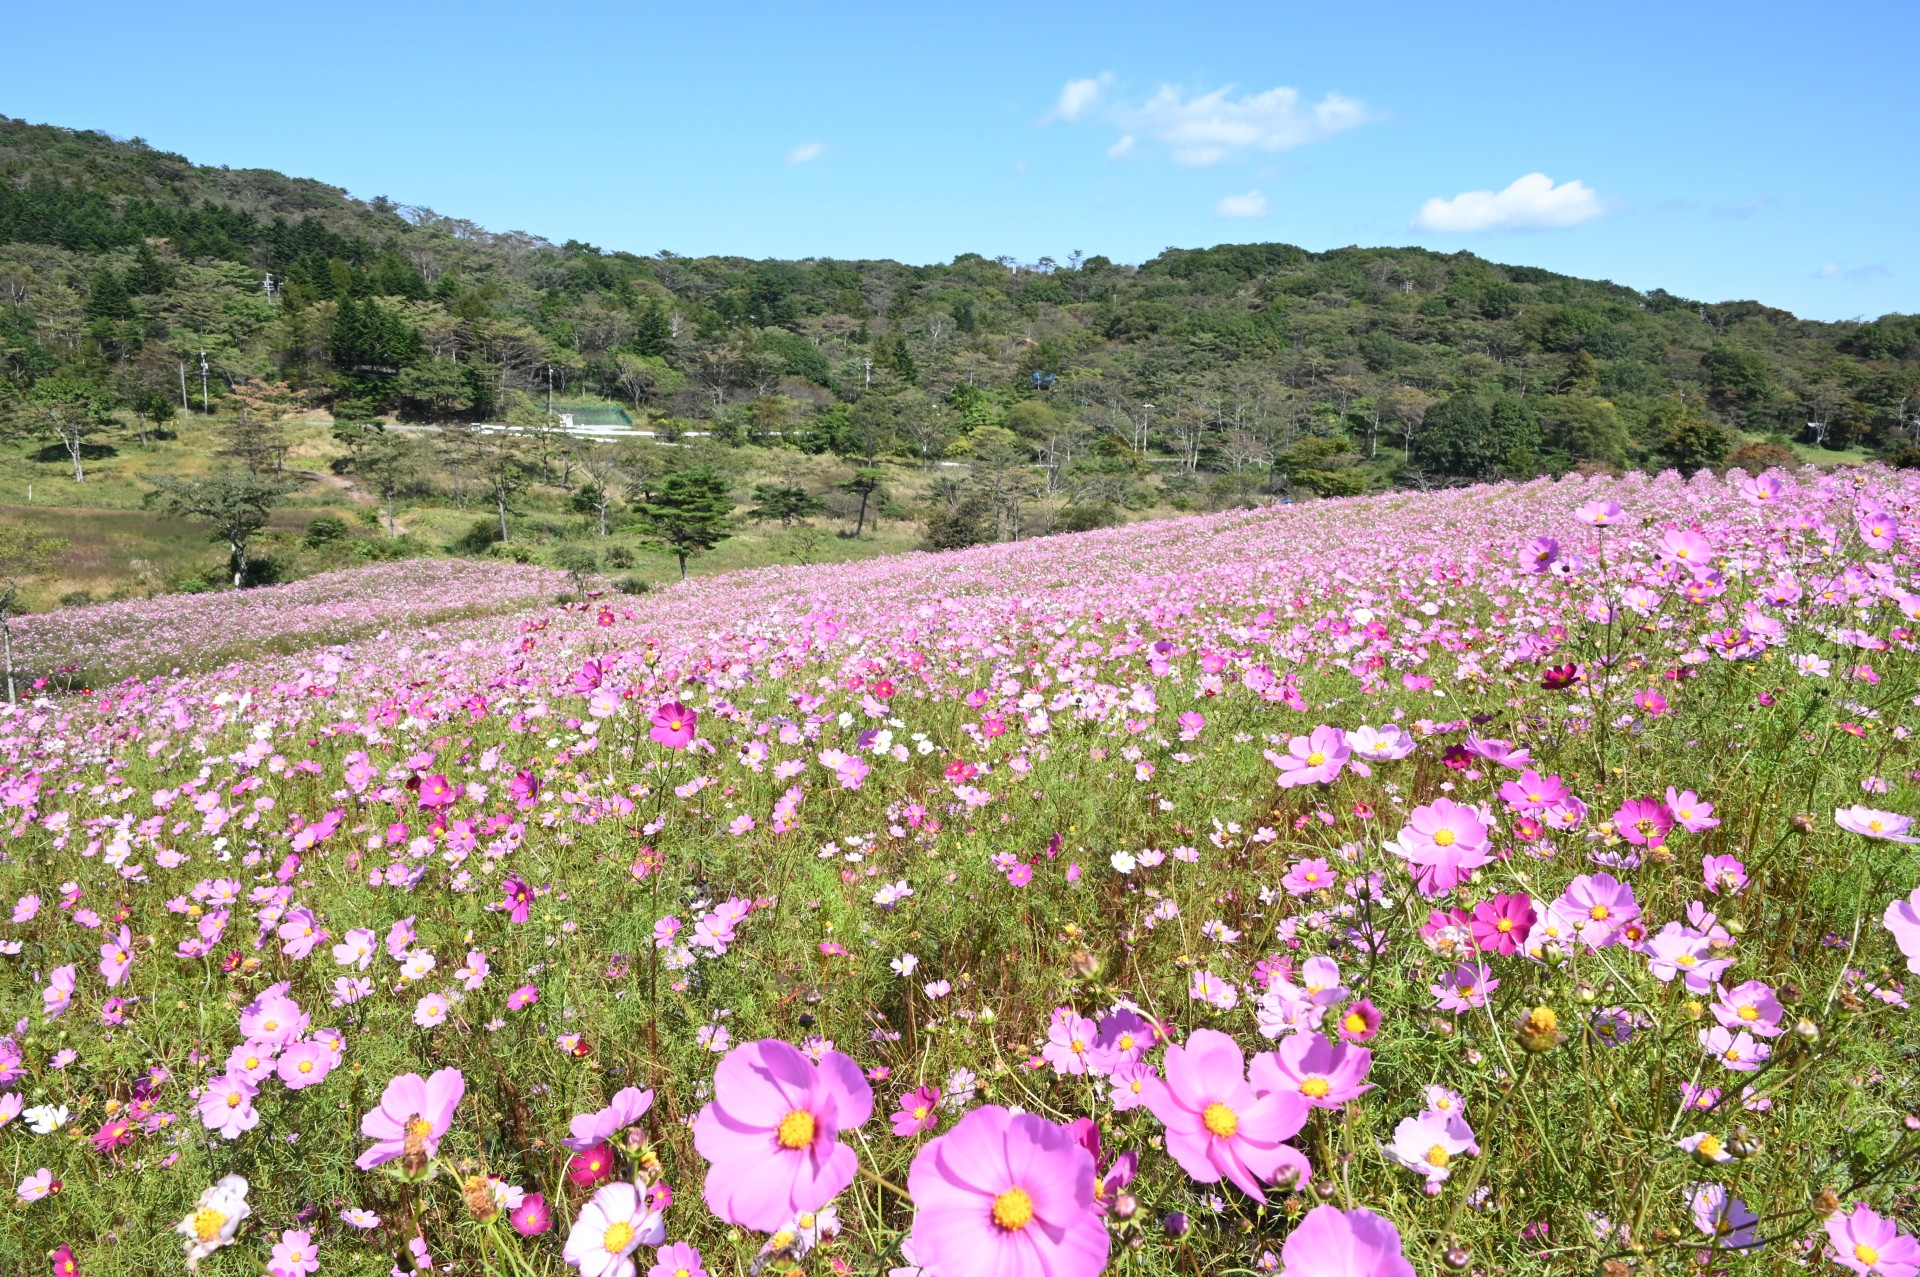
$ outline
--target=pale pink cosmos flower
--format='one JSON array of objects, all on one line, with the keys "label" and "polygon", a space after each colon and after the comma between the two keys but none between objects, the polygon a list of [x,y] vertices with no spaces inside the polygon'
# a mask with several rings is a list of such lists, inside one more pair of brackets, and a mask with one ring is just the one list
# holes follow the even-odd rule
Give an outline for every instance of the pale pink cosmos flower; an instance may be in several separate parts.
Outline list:
[{"label": "pale pink cosmos flower", "polygon": [[1413,737],[1396,725],[1388,724],[1378,729],[1364,725],[1346,734],[1346,743],[1356,758],[1372,761],[1397,761],[1410,755],[1416,746]]},{"label": "pale pink cosmos flower", "polygon": [[49,1021],[59,1018],[70,1006],[77,979],[75,965],[70,964],[54,969],[50,976],[48,985],[41,993],[44,1017]]},{"label": "pale pink cosmos flower", "polygon": [[1761,1243],[1756,1235],[1755,1226],[1760,1221],[1741,1199],[1730,1195],[1724,1186],[1716,1184],[1699,1184],[1691,1190],[1690,1209],[1696,1228],[1712,1239],[1711,1246],[1713,1250],[1744,1250],[1758,1247]]},{"label": "pale pink cosmos flower", "polygon": [[1242,1049],[1227,1035],[1212,1029],[1197,1030],[1184,1045],[1169,1045],[1165,1055],[1166,1078],[1147,1082],[1144,1093],[1146,1105],[1166,1128],[1166,1149],[1195,1181],[1214,1184],[1225,1177],[1253,1197],[1264,1198],[1263,1184],[1300,1181],[1312,1173],[1305,1156],[1285,1142],[1304,1126],[1310,1107],[1298,1090],[1259,1090],[1248,1081]]},{"label": "pale pink cosmos flower", "polygon": [[293,1090],[303,1089],[323,1082],[334,1066],[336,1058],[334,1050],[325,1043],[311,1040],[295,1044],[284,1051],[275,1063],[275,1071],[283,1083]]},{"label": "pale pink cosmos flower", "polygon": [[116,987],[124,980],[133,958],[131,929],[123,925],[117,937],[100,946],[101,961],[98,968],[110,989]]},{"label": "pale pink cosmos flower", "polygon": [[1336,1108],[1374,1088],[1363,1081],[1371,1065],[1371,1051],[1348,1042],[1332,1043],[1316,1032],[1297,1032],[1282,1039],[1275,1051],[1255,1057],[1250,1074],[1256,1090],[1283,1092],[1298,1095],[1313,1107]]},{"label": "pale pink cosmos flower", "polygon": [[1429,986],[1429,992],[1436,1000],[1437,1010],[1459,1013],[1484,1007],[1494,990],[1498,988],[1500,981],[1492,978],[1490,970],[1485,963],[1470,962],[1457,965],[1436,983]]},{"label": "pale pink cosmos flower", "polygon": [[1710,1009],[1718,1022],[1730,1030],[1745,1030],[1767,1038],[1776,1037],[1784,1031],[1782,1024],[1785,1012],[1773,989],[1760,981],[1748,981],[1729,989],[1721,989],[1717,1000]]},{"label": "pale pink cosmos flower", "polygon": [[1864,1202],[1857,1202],[1851,1212],[1829,1216],[1823,1226],[1829,1241],[1829,1253],[1834,1261],[1864,1277],[1913,1277],[1920,1272],[1920,1243],[1900,1231],[1893,1219],[1880,1216]]},{"label": "pale pink cosmos flower", "polygon": [[1096,1170],[1093,1157],[1067,1130],[1032,1114],[1014,1114],[999,1106],[984,1106],[968,1113],[953,1129],[924,1146],[909,1169],[908,1188],[916,1208],[909,1245],[921,1271],[961,1277],[1096,1277],[1104,1268],[1111,1245],[1109,1231],[1094,1199]]},{"label": "pale pink cosmos flower", "polygon": [[343,966],[354,966],[363,971],[369,968],[376,946],[376,935],[372,930],[363,928],[348,931],[340,942],[332,946],[332,956],[337,964]]},{"label": "pale pink cosmos flower", "polygon": [[284,1230],[271,1251],[271,1267],[274,1272],[289,1277],[303,1277],[318,1270],[320,1266],[317,1255],[318,1247],[308,1230]]},{"label": "pale pink cosmos flower", "polygon": [[232,1075],[223,1075],[209,1083],[201,1095],[198,1107],[203,1126],[230,1141],[257,1125],[260,1119],[252,1104],[253,1097],[258,1094],[258,1088],[243,1078]]},{"label": "pale pink cosmos flower", "polygon": [[1422,1177],[1424,1190],[1430,1195],[1438,1195],[1444,1182],[1450,1176],[1452,1161],[1461,1155],[1478,1152],[1472,1134],[1461,1117],[1435,1111],[1424,1111],[1418,1115],[1402,1119],[1396,1126],[1393,1139],[1381,1148],[1388,1158]]},{"label": "pale pink cosmos flower", "polygon": [[701,1109],[693,1124],[696,1148],[710,1164],[704,1192],[708,1207],[724,1221],[746,1228],[771,1232],[796,1215],[820,1209],[851,1182],[858,1164],[854,1150],[838,1142],[839,1132],[860,1127],[872,1114],[872,1090],[857,1064],[839,1051],[823,1050],[818,1066],[794,1046],[774,1038],[736,1046],[722,1061],[715,1074],[714,1099]]},{"label": "pale pink cosmos flower", "polygon": [[1317,783],[1331,783],[1344,767],[1351,753],[1344,734],[1340,729],[1322,724],[1315,727],[1309,735],[1291,738],[1286,756],[1269,753],[1269,759],[1281,770],[1277,783],[1282,789]]},{"label": "pale pink cosmos flower", "polygon": [[1834,811],[1836,824],[1841,828],[1867,837],[1907,843],[1920,843],[1920,839],[1909,835],[1907,831],[1912,822],[1910,817],[1873,809],[1858,804]]},{"label": "pale pink cosmos flower", "polygon": [[1065,1014],[1056,1013],[1050,1023],[1048,1041],[1041,1054],[1057,1075],[1074,1076],[1087,1074],[1097,1035],[1097,1027],[1093,1021],[1063,1008]]},{"label": "pale pink cosmos flower", "polygon": [[1701,833],[1718,826],[1721,822],[1713,816],[1714,804],[1701,801],[1692,790],[1678,791],[1670,785],[1666,792],[1666,805],[1674,820],[1691,833]]},{"label": "pale pink cosmos flower", "polygon": [[1771,1056],[1771,1048],[1743,1029],[1736,1034],[1724,1026],[1716,1025],[1700,1031],[1699,1037],[1703,1050],[1731,1071],[1755,1072]]},{"label": "pale pink cosmos flower", "polygon": [[1555,909],[1578,926],[1578,939],[1596,948],[1615,942],[1621,929],[1639,918],[1640,910],[1630,887],[1603,873],[1576,876],[1555,903]]},{"label": "pale pink cosmos flower", "polygon": [[1415,1269],[1404,1257],[1399,1233],[1387,1219],[1363,1208],[1344,1212],[1330,1204],[1314,1207],[1288,1235],[1282,1249],[1280,1277],[1415,1277]]},{"label": "pale pink cosmos flower", "polygon": [[459,980],[467,991],[475,991],[479,989],[490,972],[490,964],[483,950],[473,949],[468,952],[464,965],[454,972],[455,978]]},{"label": "pale pink cosmos flower", "polygon": [[226,1062],[226,1071],[229,1075],[241,1077],[251,1083],[257,1083],[274,1072],[276,1060],[281,1048],[280,1044],[251,1040],[234,1047]]},{"label": "pale pink cosmos flower", "polygon": [[627,1087],[615,1093],[608,1105],[594,1112],[574,1115],[570,1123],[570,1134],[562,1138],[561,1143],[576,1152],[583,1151],[609,1141],[615,1134],[638,1123],[649,1110],[655,1095],[651,1089],[643,1091],[636,1087]]},{"label": "pale pink cosmos flower", "polygon": [[404,1155],[409,1139],[418,1139],[427,1157],[437,1155],[439,1143],[451,1125],[453,1114],[465,1092],[465,1078],[457,1068],[438,1070],[425,1080],[413,1073],[397,1076],[387,1084],[379,1106],[364,1115],[361,1124],[362,1136],[376,1141],[354,1161],[359,1170],[368,1170]]},{"label": "pale pink cosmos flower", "polygon": [[1891,901],[1883,913],[1882,922],[1891,934],[1907,962],[1910,971],[1920,974],[1920,888],[1916,888],[1909,896]]},{"label": "pale pink cosmos flower", "polygon": [[1280,885],[1290,894],[1302,895],[1334,886],[1339,880],[1324,858],[1317,858],[1294,863]]},{"label": "pale pink cosmos flower", "polygon": [[1743,863],[1733,855],[1703,856],[1703,881],[1708,890],[1716,894],[1736,895],[1746,887],[1748,879]]},{"label": "pale pink cosmos flower", "polygon": [[1414,877],[1423,895],[1434,897],[1447,893],[1468,879],[1473,870],[1489,862],[1488,828],[1473,809],[1445,797],[1413,810],[1397,839],[1398,853],[1415,865]]},{"label": "pale pink cosmos flower", "polygon": [[580,1277],[636,1277],[637,1267],[631,1256],[641,1245],[658,1246],[665,1242],[666,1234],[662,1212],[649,1209],[638,1188],[630,1183],[621,1182],[602,1186],[582,1209],[569,1234],[562,1257],[580,1271]]},{"label": "pale pink cosmos flower", "polygon": [[298,1039],[309,1027],[310,1019],[292,999],[271,991],[241,1013],[240,1030],[249,1039],[285,1045]]}]

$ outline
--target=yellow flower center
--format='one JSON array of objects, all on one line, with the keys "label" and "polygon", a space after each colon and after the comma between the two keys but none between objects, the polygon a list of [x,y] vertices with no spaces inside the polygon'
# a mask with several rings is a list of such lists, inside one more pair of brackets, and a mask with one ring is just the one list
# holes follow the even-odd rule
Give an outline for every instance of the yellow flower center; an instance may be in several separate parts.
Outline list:
[{"label": "yellow flower center", "polygon": [[242,1095],[237,1092],[230,1092],[225,1100],[229,1108],[236,1108],[241,1104],[243,1099]]},{"label": "yellow flower center", "polygon": [[1738,1018],[1749,1021],[1754,1021],[1758,1019],[1760,1014],[1758,1008],[1752,1005],[1742,1005],[1736,1012]]},{"label": "yellow flower center", "polygon": [[1882,832],[1884,828],[1884,824],[1880,819],[1876,818],[1867,822],[1868,828],[1875,833]]},{"label": "yellow flower center", "polygon": [[270,1020],[265,1022],[264,1027],[268,1032],[276,1032],[279,1026],[277,1021]]},{"label": "yellow flower center", "polygon": [[1220,1138],[1229,1138],[1235,1135],[1238,1129],[1238,1117],[1232,1109],[1223,1103],[1216,1102],[1208,1105],[1203,1112],[1203,1122],[1207,1130],[1213,1135]]},{"label": "yellow flower center", "polygon": [[996,1196],[992,1210],[992,1220],[999,1227],[1008,1231],[1017,1231],[1023,1228],[1032,1220],[1034,1212],[1032,1198],[1022,1189],[1015,1186]]},{"label": "yellow flower center", "polygon": [[1694,1151],[1703,1157],[1711,1159],[1717,1157],[1721,1150],[1721,1142],[1716,1136],[1709,1134],[1700,1140]]},{"label": "yellow flower center", "polygon": [[297,1065],[297,1071],[303,1074],[311,1073],[314,1067],[313,1061],[303,1059]]},{"label": "yellow flower center", "polygon": [[1610,911],[1609,907],[1603,904],[1596,904],[1590,908],[1590,917],[1596,920],[1604,920],[1610,916]]},{"label": "yellow flower center", "polygon": [[811,1113],[801,1110],[795,1110],[788,1113],[781,1121],[777,1129],[777,1140],[782,1147],[795,1150],[808,1147],[813,1143],[815,1134],[815,1119]]},{"label": "yellow flower center", "polygon": [[218,1237],[228,1218],[226,1214],[207,1206],[196,1209],[192,1218],[192,1223],[197,1240],[203,1244],[212,1242]]},{"label": "yellow flower center", "polygon": [[913,1111],[913,1117],[917,1120],[924,1120],[928,1114],[929,1110],[925,1104],[916,1105]]},{"label": "yellow flower center", "polygon": [[634,1230],[631,1224],[625,1221],[618,1221],[608,1227],[603,1236],[603,1246],[609,1254],[622,1254],[632,1241],[634,1236]]},{"label": "yellow flower center", "polygon": [[1502,933],[1507,933],[1513,930],[1513,923],[1510,918],[1502,917],[1495,923],[1495,929]]},{"label": "yellow flower center", "polygon": [[1117,1043],[1119,1050],[1123,1051],[1131,1051],[1134,1047],[1134,1036],[1130,1033],[1123,1033]]},{"label": "yellow flower center", "polygon": [[1870,1267],[1876,1264],[1880,1257],[1878,1251],[1873,1247],[1864,1243],[1859,1243],[1854,1246],[1854,1255],[1860,1262]]},{"label": "yellow flower center", "polygon": [[1740,1058],[1740,1054],[1737,1048],[1729,1048],[1724,1054],[1724,1058],[1730,1062],[1739,1062]]},{"label": "yellow flower center", "polygon": [[1317,767],[1323,765],[1326,760],[1324,753],[1319,751],[1313,751],[1308,755],[1306,760],[1309,766]]},{"label": "yellow flower center", "polygon": [[417,1137],[424,1139],[432,1135],[432,1125],[425,1117],[416,1116],[407,1123],[405,1128],[408,1134]]},{"label": "yellow flower center", "polygon": [[1365,1032],[1367,1025],[1365,1018],[1358,1012],[1351,1012],[1343,1019],[1343,1025],[1347,1031],[1356,1034]]},{"label": "yellow flower center", "polygon": [[1311,1098],[1323,1098],[1330,1093],[1330,1084],[1326,1078],[1316,1075],[1308,1077],[1301,1082],[1300,1087],[1301,1093]]},{"label": "yellow flower center", "polygon": [[1450,1155],[1444,1147],[1436,1144],[1429,1149],[1425,1155],[1425,1161],[1430,1165],[1437,1168],[1443,1168],[1447,1166],[1450,1160]]},{"label": "yellow flower center", "polygon": [[1453,829],[1443,828],[1434,833],[1432,839],[1437,846],[1450,846],[1455,843],[1457,836]]},{"label": "yellow flower center", "polygon": [[261,1061],[258,1056],[249,1056],[245,1061],[245,1067],[250,1070],[260,1067]]}]

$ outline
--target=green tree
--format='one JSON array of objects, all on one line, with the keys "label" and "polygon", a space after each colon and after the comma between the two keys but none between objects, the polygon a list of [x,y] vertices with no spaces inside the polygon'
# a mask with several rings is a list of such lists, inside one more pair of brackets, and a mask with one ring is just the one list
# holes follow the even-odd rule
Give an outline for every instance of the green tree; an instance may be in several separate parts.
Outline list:
[{"label": "green tree", "polygon": [[113,424],[112,397],[96,384],[67,372],[38,381],[10,422],[14,432],[54,440],[66,451],[72,463],[75,482],[85,482],[85,455],[92,439]]},{"label": "green tree", "polygon": [[640,507],[648,537],[677,557],[682,581],[687,577],[688,556],[710,550],[731,536],[732,501],[727,481],[707,466],[699,466],[669,475],[659,485],[652,500]]},{"label": "green tree", "polygon": [[393,382],[394,392],[401,398],[404,410],[408,415],[430,421],[463,415],[473,408],[475,401],[473,386],[465,367],[452,359],[433,359],[403,369]]},{"label": "green tree", "polygon": [[127,291],[135,295],[148,295],[162,293],[172,288],[179,274],[173,266],[161,260],[144,240],[136,248],[135,261],[128,271],[125,280]]},{"label": "green tree", "polygon": [[854,537],[858,539],[864,528],[864,523],[870,499],[876,494],[883,492],[883,473],[877,469],[864,467],[855,470],[851,477],[837,485],[842,489],[858,496],[860,500]]},{"label": "green tree", "polygon": [[90,277],[85,309],[90,318],[116,320],[132,318],[134,314],[131,297],[125,282],[108,264],[102,263]]},{"label": "green tree", "polygon": [[1631,441],[1626,428],[1613,404],[1607,400],[1584,395],[1548,397],[1541,410],[1543,444],[1550,451],[1562,454],[1570,461],[1594,460],[1615,467],[1625,465]]},{"label": "green tree", "polygon": [[10,625],[13,606],[20,586],[27,581],[46,575],[50,569],[52,556],[67,545],[67,541],[12,522],[0,522],[0,648],[4,649],[5,694],[10,705],[16,702],[15,673]]},{"label": "green tree", "polygon": [[1439,402],[1428,409],[1410,448],[1413,465],[1456,478],[1484,478],[1504,470],[1526,474],[1534,464],[1540,441],[1540,427],[1532,405],[1506,394],[1487,395],[1465,392]]},{"label": "green tree", "polygon": [[1717,469],[1724,464],[1734,445],[1733,437],[1727,429],[1709,418],[1697,405],[1670,398],[1659,405],[1651,422],[1657,441],[1657,451],[1664,464],[1688,476],[1703,469]]},{"label": "green tree", "polygon": [[181,480],[149,474],[146,480],[159,490],[158,509],[174,516],[199,520],[210,524],[215,538],[229,544],[234,589],[242,589],[245,581],[249,542],[268,525],[273,508],[294,488],[294,484],[241,471],[218,470],[198,480]]},{"label": "green tree", "polygon": [[804,519],[825,510],[824,503],[801,486],[760,483],[753,488],[754,507],[748,513],[756,520],[778,519],[784,528],[789,526],[797,519]]}]

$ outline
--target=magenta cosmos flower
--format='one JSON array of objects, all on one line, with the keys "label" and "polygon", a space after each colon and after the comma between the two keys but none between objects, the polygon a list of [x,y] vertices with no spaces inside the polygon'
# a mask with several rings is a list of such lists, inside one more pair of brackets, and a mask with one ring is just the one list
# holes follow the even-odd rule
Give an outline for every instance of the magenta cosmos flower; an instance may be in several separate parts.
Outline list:
[{"label": "magenta cosmos flower", "polygon": [[465,1091],[464,1075],[456,1068],[438,1070],[425,1080],[413,1073],[398,1076],[387,1084],[379,1106],[362,1117],[362,1135],[377,1141],[356,1159],[355,1166],[365,1171],[405,1155],[414,1143],[428,1156],[436,1155],[439,1142],[451,1125],[452,1116]]},{"label": "magenta cosmos flower", "polygon": [[1638,919],[1640,910],[1629,885],[1621,883],[1606,873],[1576,876],[1555,903],[1555,910],[1577,926],[1579,939],[1597,949],[1615,940],[1622,928]]},{"label": "magenta cosmos flower", "polygon": [[1273,1183],[1289,1170],[1298,1181],[1312,1174],[1305,1156],[1284,1142],[1303,1127],[1310,1107],[1298,1090],[1259,1091],[1247,1080],[1242,1050],[1230,1036],[1215,1030],[1197,1029],[1185,1045],[1169,1045],[1165,1057],[1165,1079],[1149,1079],[1143,1092],[1146,1105],[1166,1128],[1166,1149],[1194,1180],[1210,1184],[1226,1178],[1251,1196],[1264,1199],[1263,1183]]},{"label": "magenta cosmos flower", "polygon": [[794,1046],[773,1038],[737,1046],[723,1060],[715,1073],[714,1100],[702,1108],[693,1125],[697,1149],[710,1165],[704,1196],[711,1211],[732,1225],[773,1233],[794,1216],[819,1210],[851,1182],[857,1167],[857,1155],[837,1140],[840,1130],[858,1128],[871,1116],[873,1092],[857,1064],[841,1052],[826,1050],[817,1066]]},{"label": "magenta cosmos flower", "polygon": [[892,1115],[892,1129],[896,1136],[907,1137],[921,1134],[938,1126],[937,1108],[941,1093],[937,1087],[922,1086],[901,1097],[899,1109]]},{"label": "magenta cosmos flower", "polygon": [[1913,1277],[1920,1272],[1920,1243],[1900,1232],[1893,1220],[1882,1217],[1864,1203],[1857,1203],[1849,1214],[1830,1216],[1824,1223],[1834,1261],[1865,1277]]},{"label": "magenta cosmos flower", "polygon": [[570,1121],[570,1135],[562,1138],[561,1143],[576,1152],[582,1152],[608,1141],[619,1132],[638,1123],[649,1110],[655,1095],[651,1089],[643,1091],[633,1086],[617,1091],[607,1106],[594,1112],[575,1115]]},{"label": "magenta cosmos flower", "polygon": [[1336,1207],[1323,1204],[1308,1212],[1300,1224],[1290,1233],[1282,1249],[1281,1277],[1414,1277],[1414,1268],[1403,1256],[1399,1234],[1388,1220],[1364,1208],[1343,1212]]},{"label": "magenta cosmos flower", "polygon": [[1341,729],[1319,724],[1309,735],[1292,738],[1286,756],[1270,755],[1280,769],[1279,787],[1288,788],[1309,784],[1332,782],[1339,774],[1352,752]]},{"label": "magenta cosmos flower", "polygon": [[1475,906],[1471,918],[1470,926],[1475,945],[1484,952],[1511,955],[1522,948],[1537,919],[1530,897],[1521,893],[1495,895],[1494,899]]},{"label": "magenta cosmos flower", "polygon": [[529,920],[532,895],[531,887],[515,872],[508,875],[502,884],[503,898],[499,908],[509,914],[510,921],[514,923],[525,923]]},{"label": "magenta cosmos flower", "polygon": [[698,717],[696,711],[678,701],[664,703],[655,710],[651,717],[650,738],[657,743],[676,750],[686,748],[696,735]]},{"label": "magenta cosmos flower", "polygon": [[1109,1232],[1094,1199],[1095,1164],[1092,1156],[1066,1129],[1031,1114],[1013,1115],[1000,1106],[984,1106],[968,1113],[950,1132],[928,1143],[912,1163],[907,1186],[917,1208],[910,1239],[915,1262],[942,1277],[1095,1277],[1104,1267],[1110,1248]]},{"label": "magenta cosmos flower", "polygon": [[1654,847],[1663,845],[1675,822],[1672,812],[1660,801],[1647,798],[1628,799],[1614,814],[1613,821],[1617,833],[1629,843]]},{"label": "magenta cosmos flower", "polygon": [[1296,1032],[1282,1039],[1275,1051],[1255,1057],[1250,1074],[1256,1090],[1297,1094],[1313,1107],[1335,1108],[1374,1088],[1363,1081],[1371,1065],[1370,1050],[1344,1042],[1334,1044],[1316,1032]]}]

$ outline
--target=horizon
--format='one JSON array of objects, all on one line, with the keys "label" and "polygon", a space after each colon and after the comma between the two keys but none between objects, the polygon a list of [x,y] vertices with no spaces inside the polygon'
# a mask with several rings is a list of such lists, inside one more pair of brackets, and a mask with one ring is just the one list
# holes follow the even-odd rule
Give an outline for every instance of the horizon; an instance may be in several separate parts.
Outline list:
[{"label": "horizon", "polygon": [[[636,51],[595,62],[558,39],[550,62],[531,60],[518,12],[496,5],[392,11],[355,4],[317,31],[300,15],[217,4],[193,30],[125,3],[101,5],[88,25],[42,10],[15,18],[20,47],[39,50],[0,93],[0,113],[146,143],[203,165],[267,169],[505,229],[643,255],[946,262],[963,253],[1065,261],[1074,250],[1137,264],[1172,246],[1286,242],[1320,253],[1348,246],[1428,248],[1709,301],[1752,300],[1825,322],[1920,310],[1920,255],[1905,227],[1920,188],[1897,51],[1920,31],[1920,12],[1879,2],[1834,6],[1813,24],[1785,6],[1628,6],[1603,27],[1501,4],[1448,20],[1396,3],[1355,43],[1351,23],[1297,6],[1216,5],[1208,20],[1138,38],[1150,9],[1127,6],[1061,40],[1007,38],[980,53],[928,18],[846,6],[839,26],[765,8],[723,28],[701,15],[574,2],[542,15],[551,27],[593,33],[595,49]],[[292,93],[271,87],[234,110],[235,77],[276,75],[281,47],[298,47],[331,77]],[[400,74],[368,49],[358,14],[377,15],[385,48],[419,50],[427,71],[471,72],[486,91],[465,97],[440,74]],[[231,26],[267,55],[224,75],[157,73],[205,67],[204,32]],[[878,57],[871,37],[849,52],[847,30],[890,31],[907,58]],[[977,29],[1032,30],[1030,10],[987,9]],[[726,41],[711,60],[684,55]]]}]

